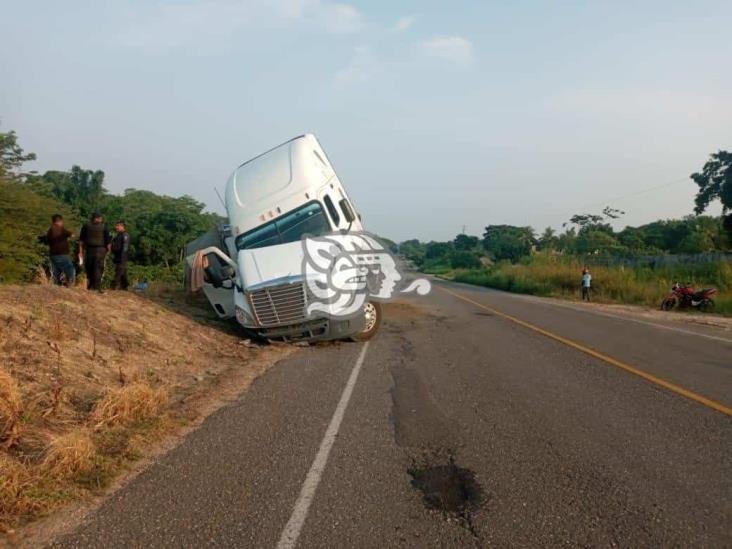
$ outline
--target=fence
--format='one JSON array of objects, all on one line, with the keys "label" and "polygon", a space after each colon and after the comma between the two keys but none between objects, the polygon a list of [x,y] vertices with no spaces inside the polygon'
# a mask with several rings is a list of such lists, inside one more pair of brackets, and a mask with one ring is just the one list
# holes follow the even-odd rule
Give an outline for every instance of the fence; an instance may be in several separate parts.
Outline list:
[{"label": "fence", "polygon": [[652,268],[690,264],[698,264],[722,262],[732,263],[732,253],[722,252],[709,252],[711,253],[693,254],[675,254],[648,256],[622,257],[616,256],[588,257],[586,261],[587,265],[608,266],[625,266],[629,267],[638,266],[647,266]]}]

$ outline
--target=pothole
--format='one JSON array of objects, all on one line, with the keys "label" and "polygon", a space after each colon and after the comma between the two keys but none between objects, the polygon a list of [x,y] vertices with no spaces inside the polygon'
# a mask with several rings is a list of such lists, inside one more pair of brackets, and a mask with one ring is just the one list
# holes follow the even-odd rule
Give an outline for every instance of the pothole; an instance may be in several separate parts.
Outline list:
[{"label": "pothole", "polygon": [[469,520],[469,512],[480,506],[483,501],[483,491],[475,476],[473,471],[457,466],[451,458],[447,464],[409,469],[408,472],[412,478],[411,485],[423,493],[423,502],[427,508],[462,517]]}]

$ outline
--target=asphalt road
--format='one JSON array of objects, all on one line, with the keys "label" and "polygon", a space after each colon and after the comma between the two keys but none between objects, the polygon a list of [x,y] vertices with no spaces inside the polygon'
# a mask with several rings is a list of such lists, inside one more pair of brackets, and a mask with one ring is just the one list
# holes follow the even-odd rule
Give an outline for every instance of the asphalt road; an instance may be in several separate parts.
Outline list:
[{"label": "asphalt road", "polygon": [[211,416],[181,444],[115,494],[72,533],[54,543],[58,547],[336,547],[629,546],[732,546],[732,418],[723,411],[732,405],[732,334],[718,329],[611,316],[581,307],[440,282],[429,296],[390,306],[380,334],[369,344],[342,343],[306,348],[269,370],[240,399]]}]

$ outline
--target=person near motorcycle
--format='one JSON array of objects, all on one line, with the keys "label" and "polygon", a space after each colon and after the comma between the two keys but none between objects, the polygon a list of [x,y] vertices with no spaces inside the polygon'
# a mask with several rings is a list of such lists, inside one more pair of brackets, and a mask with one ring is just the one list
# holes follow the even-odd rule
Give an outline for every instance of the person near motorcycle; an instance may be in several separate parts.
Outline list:
[{"label": "person near motorcycle", "polygon": [[582,296],[582,301],[591,301],[590,293],[591,287],[591,283],[592,277],[590,273],[589,268],[585,267],[582,272],[581,286]]}]

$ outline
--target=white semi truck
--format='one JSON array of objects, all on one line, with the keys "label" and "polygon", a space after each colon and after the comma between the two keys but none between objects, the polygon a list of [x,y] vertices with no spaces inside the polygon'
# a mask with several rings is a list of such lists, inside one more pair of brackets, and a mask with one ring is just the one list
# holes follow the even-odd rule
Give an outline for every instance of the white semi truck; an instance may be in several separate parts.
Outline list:
[{"label": "white semi truck", "polygon": [[310,294],[303,270],[303,234],[315,237],[339,231],[363,231],[361,220],[327,156],[314,135],[307,134],[292,139],[240,165],[227,181],[224,201],[229,221],[187,245],[186,251],[189,273],[196,252],[201,250],[207,259],[203,291],[220,318],[234,318],[245,328],[269,339],[302,340],[350,339],[365,340],[374,336],[380,325],[382,311],[379,303],[366,301],[362,313],[345,318],[336,318],[315,312],[308,315],[307,308]]}]

